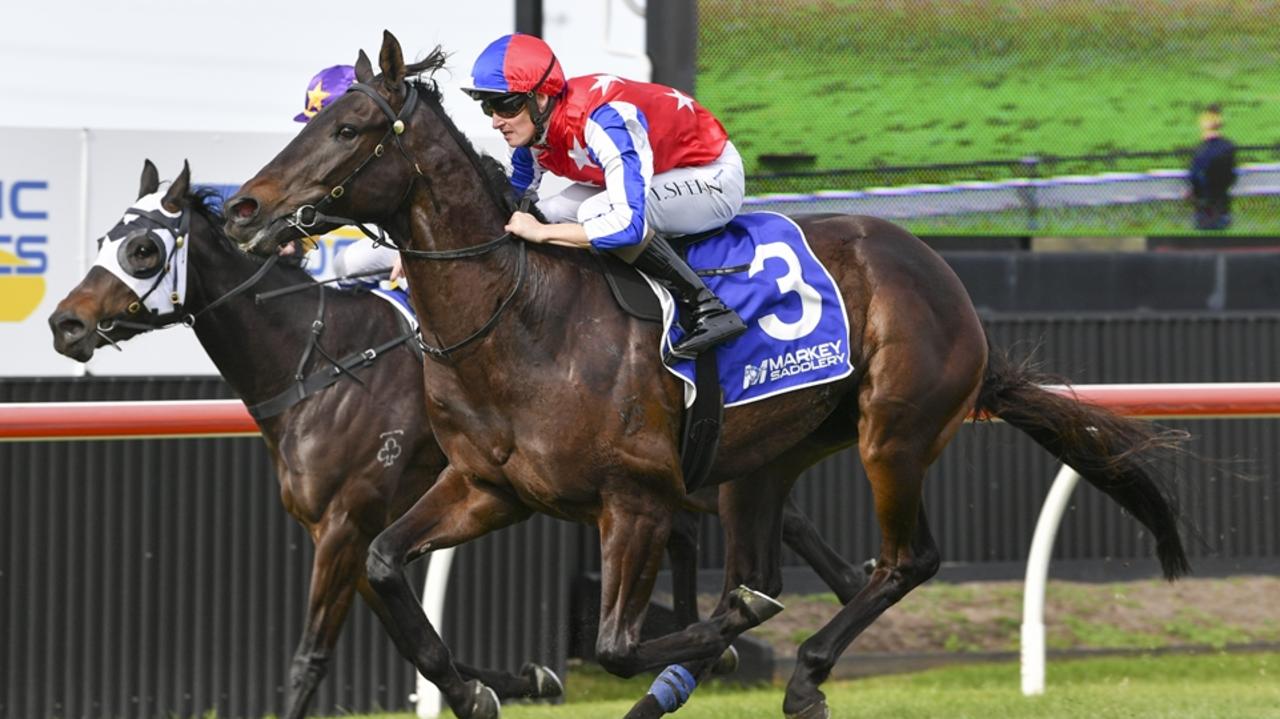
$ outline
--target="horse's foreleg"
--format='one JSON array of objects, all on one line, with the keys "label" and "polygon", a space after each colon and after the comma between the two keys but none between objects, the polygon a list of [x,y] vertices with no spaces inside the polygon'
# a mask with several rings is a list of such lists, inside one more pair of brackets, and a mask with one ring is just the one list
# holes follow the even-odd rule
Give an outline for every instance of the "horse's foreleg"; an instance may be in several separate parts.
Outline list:
[{"label": "horse's foreleg", "polygon": [[563,696],[564,688],[559,676],[551,668],[532,662],[527,662],[522,666],[519,674],[515,674],[468,665],[461,662],[454,662],[461,676],[470,679],[476,679],[492,689],[500,699],[514,698],[519,699],[548,700]]},{"label": "horse's foreleg", "polygon": [[408,562],[433,550],[457,545],[527,518],[530,511],[515,501],[490,489],[479,489],[470,476],[450,466],[443,471],[435,484],[412,508],[380,534],[370,546],[367,563],[368,582],[385,604],[390,621],[388,632],[401,638],[396,644],[423,676],[436,685],[456,715],[463,719],[493,719],[499,715],[499,701],[491,690],[478,680],[464,681],[454,664],[449,650],[427,618],[407,580],[405,567]]},{"label": "horse's foreleg", "polygon": [[[787,495],[791,482],[778,479],[777,473],[761,473],[719,486],[718,510],[725,535],[725,582],[720,601],[712,615],[713,619],[734,613],[734,592],[738,587],[749,586],[775,598],[782,590],[781,567],[782,514],[779,508]],[[716,662],[713,658],[666,668],[647,693],[626,715],[626,719],[655,719],[680,708],[698,684],[711,674]]]},{"label": "horse's foreleg", "polygon": [[616,497],[604,507],[599,521],[602,561],[602,595],[600,624],[596,650],[599,663],[610,672],[623,677],[680,662],[718,657],[736,636],[776,613],[777,605],[770,598],[741,586],[731,594],[731,611],[657,639],[639,642],[640,629],[670,530],[670,510],[651,497]]},{"label": "horse's foreleg", "polygon": [[698,622],[699,617],[697,603],[698,543],[698,531],[701,517],[691,511],[681,510],[673,516],[671,529],[666,548],[672,576],[673,612],[677,623],[681,628]]},{"label": "horse's foreleg", "polygon": [[[564,689],[561,680],[551,668],[532,662],[525,663],[518,674],[475,667],[456,661],[455,666],[463,679],[477,679],[490,688],[503,700],[512,698],[540,700],[554,699],[563,695]],[[385,627],[389,629],[395,625],[386,604],[363,578],[358,587],[363,598]],[[403,657],[412,656],[412,650],[397,632],[388,632]]]},{"label": "horse's foreleg", "polygon": [[353,599],[357,580],[363,573],[366,541],[352,525],[339,522],[326,523],[317,536],[309,591],[307,617],[302,637],[295,652],[290,671],[290,689],[285,715],[289,719],[302,719],[320,682],[326,674],[328,663]]}]

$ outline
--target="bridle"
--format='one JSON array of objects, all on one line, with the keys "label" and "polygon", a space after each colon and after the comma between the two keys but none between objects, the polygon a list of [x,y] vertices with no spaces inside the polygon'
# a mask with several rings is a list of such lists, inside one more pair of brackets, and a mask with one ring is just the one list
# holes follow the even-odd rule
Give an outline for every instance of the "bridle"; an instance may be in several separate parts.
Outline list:
[{"label": "bridle", "polygon": [[[402,247],[394,243],[379,225],[377,235],[372,234],[361,222],[323,212],[328,205],[344,196],[353,180],[375,160],[384,156],[387,141],[393,141],[414,173],[405,189],[397,206],[404,203],[418,180],[425,183],[436,211],[440,209],[429,179],[403,145],[401,137],[408,129],[407,122],[415,111],[419,99],[417,83],[405,82],[407,88],[406,99],[399,113],[395,112],[384,98],[371,86],[357,81],[346,92],[358,92],[370,98],[384,115],[388,123],[388,130],[370,154],[323,198],[314,204],[304,204],[294,211],[286,222],[305,236],[310,234],[307,230],[322,222],[338,226],[354,225],[376,244],[389,246],[408,258],[435,261],[446,261],[479,257],[494,251],[516,238],[509,233],[476,245],[453,250],[431,251]],[[524,283],[527,264],[527,243],[517,241],[518,253],[515,279],[509,292],[484,324],[461,341],[445,346],[432,346],[419,335],[418,343],[424,353],[437,361],[448,361],[451,354],[485,337],[495,326],[502,314],[518,294]],[[522,202],[521,211],[528,210],[528,199]],[[478,165],[475,169],[483,176]],[[476,158],[470,158],[474,166]]]},{"label": "bridle", "polygon": [[[172,235],[174,242],[150,287],[135,301],[129,304],[126,316],[119,316],[100,321],[95,328],[96,333],[111,346],[121,349],[108,334],[117,328],[147,331],[166,328],[178,323],[193,328],[198,318],[246,291],[260,281],[278,260],[280,255],[274,254],[266,259],[256,272],[246,280],[194,313],[185,311],[185,299],[178,291],[178,277],[173,271],[176,254],[189,242],[190,210],[185,208],[175,219],[159,211],[131,207],[125,213],[126,217],[131,215],[151,226],[141,229],[148,235],[153,228],[163,229]],[[140,315],[146,301],[167,279],[171,280],[170,301],[174,309],[169,312],[151,312],[140,317],[141,322],[124,317]],[[139,234],[136,220],[115,227],[99,242],[123,240],[121,250],[126,248],[130,237]],[[147,279],[146,275],[135,272],[121,263],[124,271],[137,279]]]},{"label": "bridle", "polygon": [[387,142],[393,140],[401,155],[414,171],[414,176],[402,194],[399,205],[407,198],[417,180],[429,181],[403,145],[400,137],[407,128],[406,121],[416,108],[418,98],[417,85],[408,84],[406,99],[399,114],[395,113],[386,101],[372,87],[356,81],[346,92],[359,92],[369,97],[389,120],[388,129],[371,153],[323,198],[314,204],[300,205],[287,219],[287,224],[301,233],[304,238],[312,234],[309,230],[319,223],[332,223],[338,226],[353,225],[377,244],[395,247],[381,227],[378,228],[378,235],[374,235],[361,223],[351,219],[324,213],[326,206],[346,195],[346,187],[375,160],[384,156]]}]

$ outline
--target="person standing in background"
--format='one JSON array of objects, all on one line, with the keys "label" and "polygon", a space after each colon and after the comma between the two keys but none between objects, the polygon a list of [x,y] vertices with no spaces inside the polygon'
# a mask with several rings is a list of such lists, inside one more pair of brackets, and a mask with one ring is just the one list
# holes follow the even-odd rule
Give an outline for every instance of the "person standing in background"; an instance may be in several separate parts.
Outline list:
[{"label": "person standing in background", "polygon": [[1236,146],[1222,135],[1223,121],[1220,106],[1213,103],[1199,117],[1202,141],[1195,151],[1188,174],[1191,198],[1194,203],[1194,227],[1201,230],[1222,230],[1230,226],[1231,222],[1229,190],[1237,179],[1235,154]]}]

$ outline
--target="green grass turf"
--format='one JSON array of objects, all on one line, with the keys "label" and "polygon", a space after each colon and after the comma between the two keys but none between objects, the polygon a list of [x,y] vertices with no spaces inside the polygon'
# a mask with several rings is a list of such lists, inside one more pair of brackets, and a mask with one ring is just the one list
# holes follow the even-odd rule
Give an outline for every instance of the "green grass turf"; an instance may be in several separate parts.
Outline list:
[{"label": "green grass turf", "polygon": [[1222,103],[1228,136],[1240,144],[1280,143],[1280,33],[1276,29],[1280,0],[1214,2],[1204,0],[858,0],[700,0],[697,98],[722,119],[752,172],[760,172],[759,154],[807,152],[816,155],[818,169],[1005,159],[1034,154],[1073,155],[1114,151],[1162,151],[1190,147],[1198,142],[1197,114],[1207,103]]},{"label": "green grass turf", "polygon": [[[1082,717],[1142,719],[1158,718],[1241,719],[1280,718],[1280,653],[1191,655],[1187,656],[1145,656],[1049,661],[1044,697],[1024,698],[1019,691],[1019,667],[1012,663],[959,666],[906,675],[831,682],[824,686],[834,717],[989,719],[996,717],[1075,719]],[[782,687],[751,689],[701,691],[676,716],[686,719],[772,719],[781,715]],[[506,719],[590,719],[622,716],[647,685],[647,681],[631,681],[624,699],[573,701],[561,706],[507,705],[502,710]],[[612,680],[589,674],[599,696],[610,692],[601,686]],[[365,719],[410,719],[410,714],[366,715]],[[577,676],[569,675],[571,693]]]}]

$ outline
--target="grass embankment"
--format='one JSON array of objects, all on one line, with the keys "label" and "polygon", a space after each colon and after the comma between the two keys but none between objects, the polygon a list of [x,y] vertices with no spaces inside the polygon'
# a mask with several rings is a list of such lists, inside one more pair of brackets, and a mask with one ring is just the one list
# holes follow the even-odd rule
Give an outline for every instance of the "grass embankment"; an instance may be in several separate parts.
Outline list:
[{"label": "grass embankment", "polygon": [[1198,143],[1197,113],[1208,103],[1222,103],[1230,137],[1240,144],[1280,143],[1280,35],[1275,28],[1280,0],[1211,3],[1200,0],[1135,0],[1121,4],[1096,0],[785,0],[767,3],[744,0],[700,0],[697,97],[723,120],[753,173],[762,171],[757,159],[761,153],[812,153],[821,169],[977,161],[1047,154],[1063,156],[1121,151],[1166,151]]}]

